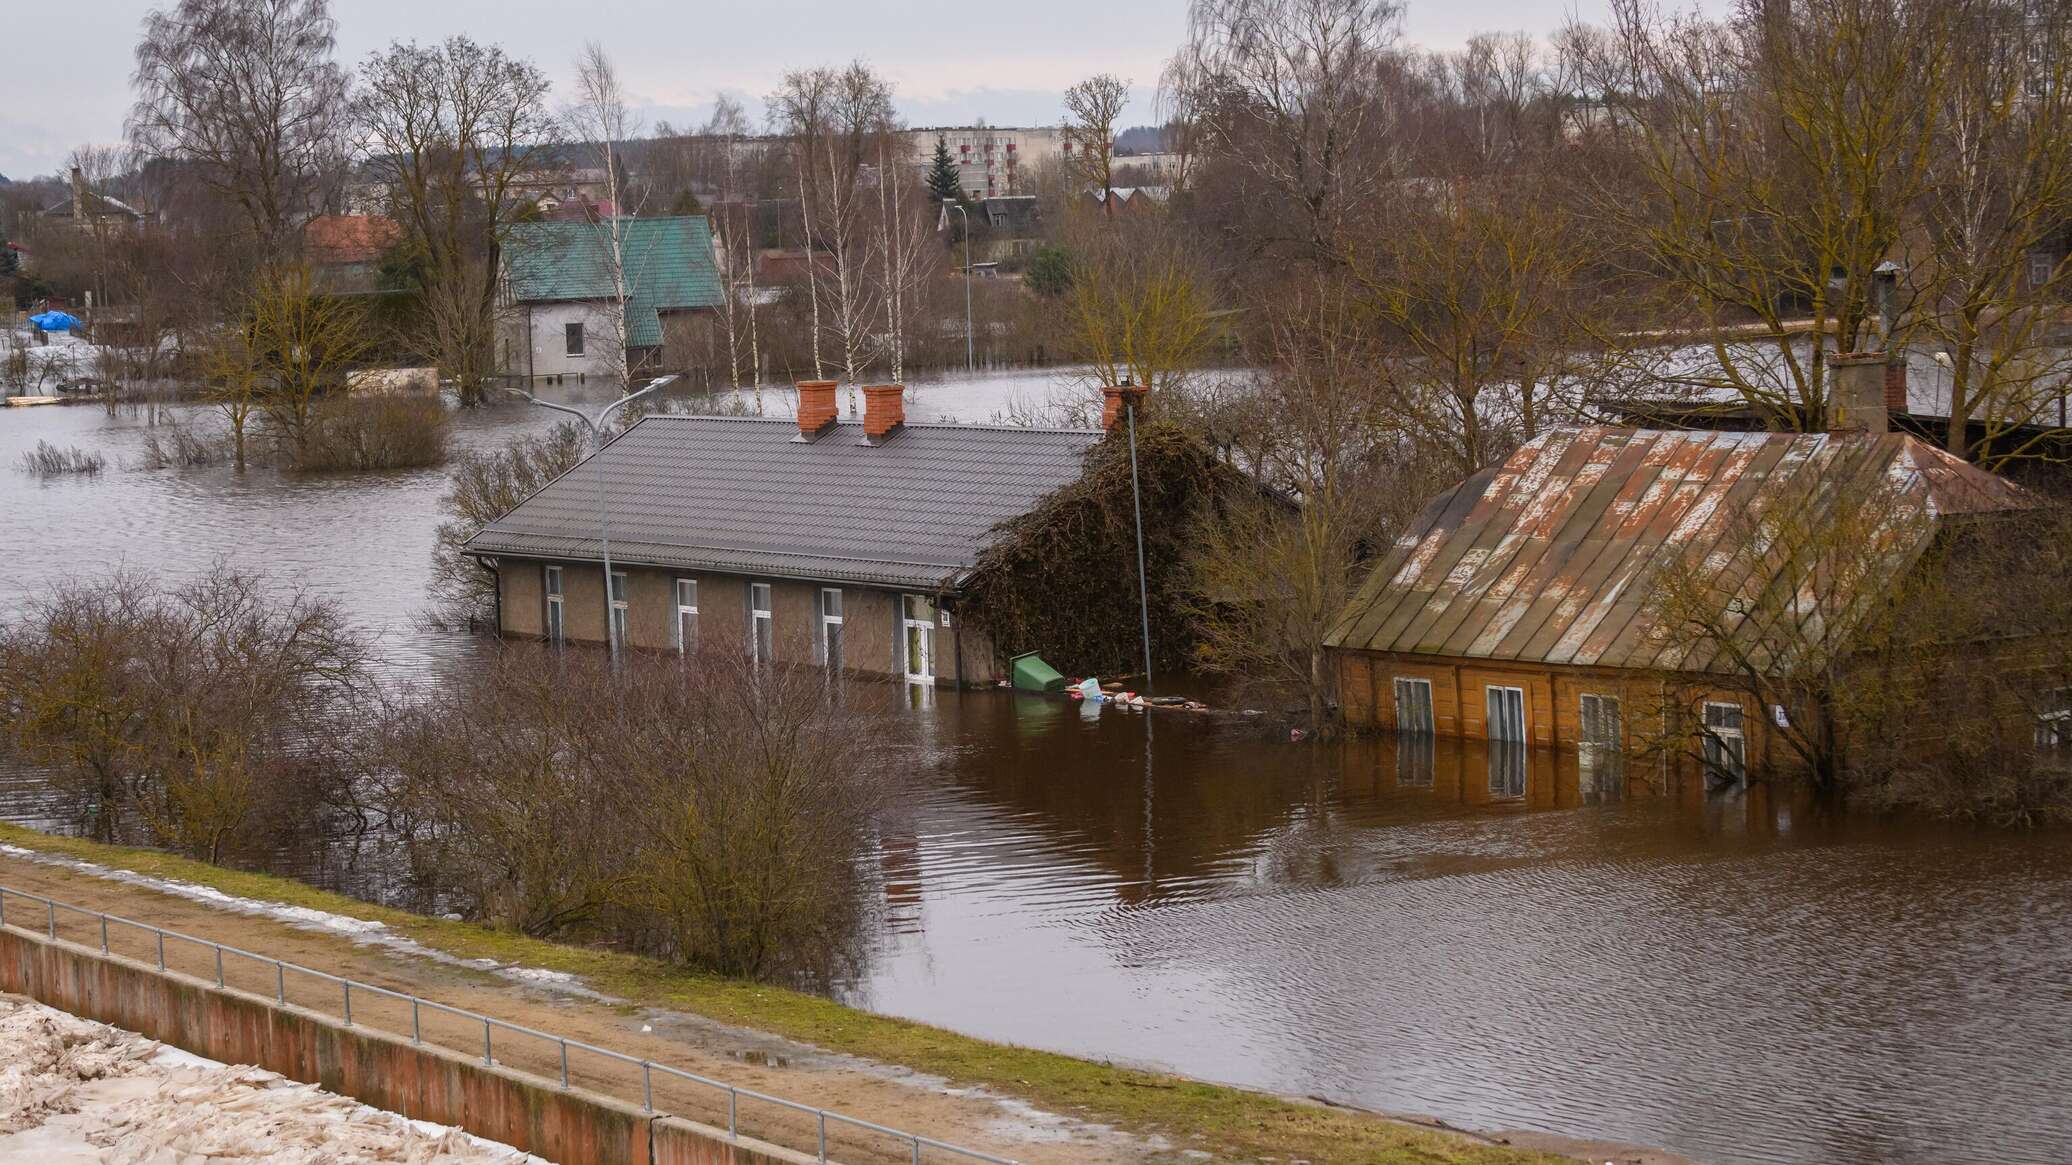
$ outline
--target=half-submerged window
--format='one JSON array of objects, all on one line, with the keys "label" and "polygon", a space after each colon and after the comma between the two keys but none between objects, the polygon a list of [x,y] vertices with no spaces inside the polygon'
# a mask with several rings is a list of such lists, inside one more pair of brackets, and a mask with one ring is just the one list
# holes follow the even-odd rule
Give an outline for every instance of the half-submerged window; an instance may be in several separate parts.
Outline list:
[{"label": "half-submerged window", "polygon": [[750,585],[751,630],[750,643],[751,659],[758,664],[771,662],[774,657],[774,625],[772,585],[767,583],[755,583]]},{"label": "half-submerged window", "polygon": [[564,643],[564,609],[563,568],[555,565],[544,566],[545,618],[546,637],[552,645],[559,646]]},{"label": "half-submerged window", "polygon": [[1430,734],[1434,732],[1432,685],[1428,679],[1398,678],[1394,680],[1396,707],[1397,731],[1403,734]]},{"label": "half-submerged window", "polygon": [[1488,715],[1486,735],[1490,741],[1527,742],[1523,690],[1517,687],[1490,686],[1486,689]]},{"label": "half-submerged window", "polygon": [[1702,753],[1707,768],[1718,776],[1737,781],[1746,779],[1746,752],[1744,710],[1740,703],[1708,702],[1703,707],[1704,735]]},{"label": "half-submerged window", "polygon": [[821,647],[822,661],[830,673],[839,674],[843,669],[842,641],[843,633],[843,591],[835,588],[824,588],[819,592],[820,612]]},{"label": "half-submerged window", "polygon": [[627,574],[614,571],[611,575],[611,596],[610,607],[613,641],[616,646],[623,647],[630,645],[628,621],[629,608]]},{"label": "half-submerged window", "polygon": [[1623,790],[1623,728],[1621,704],[1619,697],[1596,694],[1585,694],[1580,697],[1580,727],[1578,745],[1579,792],[1585,801],[1592,802],[1604,797],[1618,796]]},{"label": "half-submerged window", "polygon": [[674,584],[676,613],[676,643],[680,653],[691,654],[697,651],[697,621],[698,613],[697,582],[693,579],[677,579]]},{"label": "half-submerged window", "polygon": [[1580,745],[1619,750],[1623,745],[1621,704],[1618,697],[1594,694],[1585,694],[1580,697]]}]

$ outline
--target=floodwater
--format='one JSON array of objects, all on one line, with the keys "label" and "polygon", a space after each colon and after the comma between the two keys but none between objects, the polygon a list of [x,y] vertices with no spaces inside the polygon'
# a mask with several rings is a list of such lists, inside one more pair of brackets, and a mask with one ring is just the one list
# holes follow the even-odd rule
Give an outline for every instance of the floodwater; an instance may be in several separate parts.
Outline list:
[{"label": "floodwater", "polygon": [[[2011,834],[1838,818],[1798,801],[1655,787],[1648,772],[1587,773],[1570,759],[1368,739],[1329,747],[1293,746],[1246,717],[1107,712],[1005,693],[947,693],[908,715],[923,758],[890,815],[872,869],[878,900],[865,963],[838,991],[855,1004],[998,1039],[1491,1129],[1528,1128],[1659,1145],[1705,1162],[1793,1165],[2072,1161],[2072,845],[2063,834]],[[468,638],[416,626],[443,479],[441,471],[311,479],[131,468],[146,418],[76,406],[0,412],[0,611],[17,609],[56,579],[119,565],[178,576],[223,558],[333,597],[378,636],[394,683],[414,682],[476,649]],[[1055,373],[1012,373],[938,383],[917,393],[918,416],[987,420],[1047,397]],[[98,478],[37,481],[12,466],[38,439],[102,450],[110,465]],[[552,419],[514,406],[459,417],[458,442],[483,447]],[[290,872],[364,890],[349,849]],[[35,820],[30,789],[0,788],[0,815]]]}]

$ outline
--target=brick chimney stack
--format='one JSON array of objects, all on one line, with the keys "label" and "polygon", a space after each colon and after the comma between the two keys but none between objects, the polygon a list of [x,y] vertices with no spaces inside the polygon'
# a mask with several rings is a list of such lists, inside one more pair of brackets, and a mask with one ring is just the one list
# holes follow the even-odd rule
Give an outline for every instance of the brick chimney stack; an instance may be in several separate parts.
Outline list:
[{"label": "brick chimney stack", "polygon": [[87,220],[86,197],[86,188],[81,168],[75,165],[70,168],[70,183],[72,206],[72,213],[75,223],[83,223]]},{"label": "brick chimney stack", "polygon": [[[1876,434],[1886,433],[1890,430],[1889,395],[1891,390],[1888,358],[1884,352],[1860,352],[1829,357],[1829,406],[1833,430],[1858,430]],[[1904,365],[1900,369],[1900,395],[1904,397]]]},{"label": "brick chimney stack", "polygon": [[1111,432],[1123,421],[1125,407],[1134,407],[1140,417],[1148,391],[1147,386],[1123,385],[1105,387],[1101,390],[1104,398],[1101,426],[1104,431]]},{"label": "brick chimney stack", "polygon": [[1908,371],[1905,352],[1892,354],[1885,366],[1883,383],[1885,405],[1888,416],[1906,413],[1910,409],[1907,395]]},{"label": "brick chimney stack", "polygon": [[836,401],[838,382],[830,380],[797,382],[796,387],[798,395],[797,418],[801,439],[811,440],[836,423],[838,413]]},{"label": "brick chimney stack", "polygon": [[897,384],[864,386],[863,390],[865,401],[864,429],[866,442],[875,443],[892,435],[904,426],[903,386]]}]

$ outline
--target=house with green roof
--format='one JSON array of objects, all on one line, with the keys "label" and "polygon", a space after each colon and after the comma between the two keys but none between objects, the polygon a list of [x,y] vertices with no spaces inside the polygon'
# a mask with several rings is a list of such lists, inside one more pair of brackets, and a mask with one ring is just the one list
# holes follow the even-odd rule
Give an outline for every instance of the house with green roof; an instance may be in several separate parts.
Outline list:
[{"label": "house with green roof", "polygon": [[[660,365],[665,334],[682,321],[721,306],[723,290],[708,217],[694,216],[534,222],[514,225],[504,245],[500,287],[504,318],[499,354],[506,374],[531,380],[592,374],[609,377],[624,370],[647,371]],[[617,271],[623,269],[625,293],[622,334]]]}]

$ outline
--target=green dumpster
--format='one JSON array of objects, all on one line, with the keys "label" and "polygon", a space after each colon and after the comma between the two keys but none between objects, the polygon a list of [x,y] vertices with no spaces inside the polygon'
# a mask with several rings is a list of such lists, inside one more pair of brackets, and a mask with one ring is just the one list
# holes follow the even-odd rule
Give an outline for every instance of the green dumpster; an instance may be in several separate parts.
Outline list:
[{"label": "green dumpster", "polygon": [[1032,651],[1012,657],[1010,661],[1010,673],[1013,687],[1018,690],[1045,692],[1062,690],[1065,685],[1065,678],[1042,659],[1038,653]]}]

